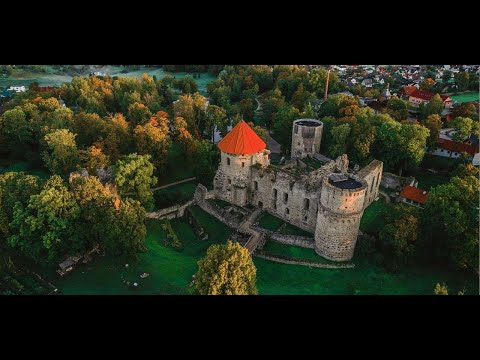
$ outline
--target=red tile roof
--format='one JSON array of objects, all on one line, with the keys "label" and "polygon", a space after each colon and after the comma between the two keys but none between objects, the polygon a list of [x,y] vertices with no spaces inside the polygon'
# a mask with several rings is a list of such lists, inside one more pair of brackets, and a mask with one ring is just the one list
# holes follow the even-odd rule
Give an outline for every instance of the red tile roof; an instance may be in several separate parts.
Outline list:
[{"label": "red tile roof", "polygon": [[[417,98],[418,98],[429,101],[437,94],[435,93],[425,91],[417,90],[410,94],[410,96]],[[450,97],[445,95],[440,95],[441,98],[443,102],[448,101],[446,100],[451,101]]]},{"label": "red tile roof", "polygon": [[406,95],[410,95],[414,92],[418,90],[417,89],[415,86],[405,86],[404,88],[403,86],[403,91]]},{"label": "red tile roof", "polygon": [[425,190],[419,189],[409,185],[408,185],[401,191],[402,192],[398,195],[405,198],[416,202],[420,204],[425,204],[428,198],[428,194]]},{"label": "red tile roof", "polygon": [[461,153],[465,152],[473,156],[474,155],[479,152],[479,151],[478,147],[464,143],[452,141],[447,139],[439,138],[437,141],[437,146],[442,149],[448,150],[454,152]]},{"label": "red tile roof", "polygon": [[242,120],[221,140],[218,144],[219,149],[223,152],[240,155],[244,154],[247,155],[257,153],[265,149],[266,145],[264,141],[248,126],[246,122]]}]

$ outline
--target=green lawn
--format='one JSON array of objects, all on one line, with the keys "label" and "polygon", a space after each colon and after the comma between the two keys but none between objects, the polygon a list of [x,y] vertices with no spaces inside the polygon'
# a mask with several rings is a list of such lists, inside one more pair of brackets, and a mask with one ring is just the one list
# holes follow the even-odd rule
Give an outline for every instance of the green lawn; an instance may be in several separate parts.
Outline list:
[{"label": "green lawn", "polygon": [[365,210],[362,217],[360,224],[360,230],[367,232],[374,232],[380,230],[384,225],[383,217],[383,213],[387,208],[386,199],[381,195],[378,200],[371,203]]},{"label": "green lawn", "polygon": [[272,255],[278,255],[301,259],[314,260],[319,261],[321,259],[317,253],[313,249],[305,248],[283,244],[272,240],[268,240],[262,250],[267,254]]},{"label": "green lawn", "polygon": [[0,165],[0,175],[1,173],[12,172],[24,172],[27,174],[34,175],[40,177],[41,179],[45,179],[49,178],[51,174],[46,169],[42,168],[33,168],[26,162],[22,161],[12,164],[4,166]]},{"label": "green lawn", "polygon": [[[138,263],[128,265],[115,263],[111,258],[98,256],[91,265],[78,267],[74,272],[62,279],[54,278],[53,283],[60,288],[61,294],[187,294],[191,276],[197,271],[197,261],[204,256],[207,248],[214,243],[223,243],[230,237],[231,230],[198,207],[192,207],[192,213],[209,234],[210,238],[205,241],[197,240],[191,227],[181,219],[171,221],[172,226],[184,246],[175,249],[164,245],[165,235],[160,227],[160,222],[156,220],[148,220],[147,252],[140,255]],[[457,273],[451,273],[444,269],[416,268],[407,272],[391,274],[376,266],[354,257],[355,269],[327,269],[311,268],[303,266],[282,264],[254,257],[254,262],[257,268],[257,284],[260,294],[432,294],[436,282],[446,282],[452,294],[465,287],[468,294],[478,294],[478,278]],[[266,243],[265,249],[280,254],[289,254],[295,257],[313,257],[313,250],[297,248],[271,242]],[[139,283],[137,288],[125,284],[122,280]],[[151,275],[142,280],[139,275],[146,271]]]},{"label": "green lawn", "polygon": [[230,206],[231,206],[231,204],[223,200],[219,199],[213,199],[214,204],[215,204],[221,208],[226,208]]},{"label": "green lawn", "polygon": [[258,219],[259,226],[265,229],[273,231],[278,231],[283,234],[288,235],[294,235],[301,236],[312,237],[312,233],[306,231],[286,222],[279,218],[265,211],[260,216]]},{"label": "green lawn", "polygon": [[194,195],[197,185],[196,181],[189,182],[183,183],[166,188],[158,190],[154,192],[155,206],[156,209],[166,208],[172,206],[176,204],[182,204],[192,199]]},{"label": "green lawn", "polygon": [[432,187],[444,184],[449,182],[449,178],[445,176],[431,174],[418,174],[414,175],[415,178],[418,182],[418,188],[429,191]]},{"label": "green lawn", "polygon": [[470,94],[454,95],[450,96],[450,97],[454,103],[456,101],[460,103],[475,101],[479,101],[480,99],[480,94],[478,93],[472,93]]},{"label": "green lawn", "polygon": [[429,154],[425,154],[420,167],[424,169],[445,170],[451,170],[455,169],[458,165],[459,161],[458,159],[436,156]]},{"label": "green lawn", "polygon": [[324,163],[314,158],[310,157],[305,157],[307,158],[302,159],[303,162],[307,164],[310,168],[315,169],[317,169],[321,167]]}]

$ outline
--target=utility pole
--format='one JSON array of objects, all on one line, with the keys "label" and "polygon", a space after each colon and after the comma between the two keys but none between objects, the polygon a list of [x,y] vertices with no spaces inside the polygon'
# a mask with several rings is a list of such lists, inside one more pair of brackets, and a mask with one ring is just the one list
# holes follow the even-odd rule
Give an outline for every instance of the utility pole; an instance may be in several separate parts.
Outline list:
[{"label": "utility pole", "polygon": [[330,70],[328,70],[327,75],[326,83],[325,88],[324,97],[324,101],[327,101],[327,97],[328,91],[329,80]]}]

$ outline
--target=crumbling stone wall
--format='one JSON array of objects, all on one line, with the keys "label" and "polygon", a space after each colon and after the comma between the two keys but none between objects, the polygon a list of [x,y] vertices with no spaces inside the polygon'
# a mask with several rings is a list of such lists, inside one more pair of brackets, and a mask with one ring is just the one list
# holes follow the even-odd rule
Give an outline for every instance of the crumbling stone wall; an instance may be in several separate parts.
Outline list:
[{"label": "crumbling stone wall", "polygon": [[378,196],[379,191],[379,187],[382,181],[383,162],[377,160],[373,160],[370,164],[366,166],[358,172],[358,176],[362,178],[366,181],[368,185],[367,190],[365,195],[365,199],[364,208],[368,207]]},{"label": "crumbling stone wall", "polygon": [[252,226],[253,229],[259,232],[265,233],[266,236],[270,239],[284,244],[297,246],[305,248],[309,248],[314,249],[315,243],[313,237],[307,237],[291,235],[282,234],[256,226]]},{"label": "crumbling stone wall", "polygon": [[[307,156],[312,156],[316,153],[320,153],[320,147],[322,135],[323,127],[323,123],[320,121],[312,119],[300,119],[293,122],[292,134],[291,155],[293,157],[303,158]],[[306,120],[318,123],[319,126],[316,127],[299,125],[298,123]]]},{"label": "crumbling stone wall", "polygon": [[195,202],[195,200],[191,200],[183,204],[179,204],[166,208],[161,209],[157,211],[148,213],[146,215],[147,218],[164,219],[164,218],[168,219],[172,219],[177,218],[184,216],[185,209],[190,206]]}]

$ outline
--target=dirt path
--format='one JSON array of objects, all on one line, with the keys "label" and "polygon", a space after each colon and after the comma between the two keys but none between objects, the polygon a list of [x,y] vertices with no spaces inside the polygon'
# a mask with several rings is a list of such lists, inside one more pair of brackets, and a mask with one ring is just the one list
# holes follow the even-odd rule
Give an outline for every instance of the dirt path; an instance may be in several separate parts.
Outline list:
[{"label": "dirt path", "polygon": [[196,179],[196,177],[192,177],[190,178],[184,179],[179,181],[168,184],[158,187],[152,189],[152,191],[156,191],[162,189],[177,185],[178,184],[179,184],[191,181]]}]

